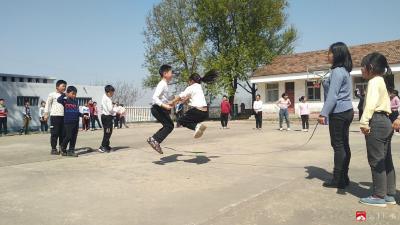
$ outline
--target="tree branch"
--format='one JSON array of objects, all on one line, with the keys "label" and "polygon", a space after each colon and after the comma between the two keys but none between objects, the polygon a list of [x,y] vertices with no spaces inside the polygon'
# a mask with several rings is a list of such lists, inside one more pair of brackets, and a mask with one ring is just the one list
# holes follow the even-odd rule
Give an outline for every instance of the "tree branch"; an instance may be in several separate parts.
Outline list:
[{"label": "tree branch", "polygon": [[238,83],[238,85],[244,89],[246,91],[251,94],[253,93],[247,89],[247,88],[242,85],[243,84]]}]

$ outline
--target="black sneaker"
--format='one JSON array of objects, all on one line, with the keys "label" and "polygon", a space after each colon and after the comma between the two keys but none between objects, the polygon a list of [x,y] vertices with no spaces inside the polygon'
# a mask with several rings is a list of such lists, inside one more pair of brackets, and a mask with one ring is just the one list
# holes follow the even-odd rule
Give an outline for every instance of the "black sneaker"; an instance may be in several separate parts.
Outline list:
[{"label": "black sneaker", "polygon": [[107,146],[105,147],[108,153],[112,151],[114,151],[114,150],[111,146]]},{"label": "black sneaker", "polygon": [[59,151],[58,153],[57,149],[52,149],[50,154],[53,155],[59,155]]},{"label": "black sneaker", "polygon": [[67,151],[65,149],[61,149],[59,154],[63,156],[67,156]]},{"label": "black sneaker", "polygon": [[98,150],[98,152],[103,153],[107,152],[107,149],[105,147],[101,146],[100,146]]},{"label": "black sneaker", "polygon": [[66,156],[71,157],[78,157],[78,153],[77,155],[74,150],[68,150],[66,154]]},{"label": "black sneaker", "polygon": [[153,137],[149,137],[147,140],[147,141],[152,148],[160,154],[163,154],[163,152],[160,146],[160,145]]}]

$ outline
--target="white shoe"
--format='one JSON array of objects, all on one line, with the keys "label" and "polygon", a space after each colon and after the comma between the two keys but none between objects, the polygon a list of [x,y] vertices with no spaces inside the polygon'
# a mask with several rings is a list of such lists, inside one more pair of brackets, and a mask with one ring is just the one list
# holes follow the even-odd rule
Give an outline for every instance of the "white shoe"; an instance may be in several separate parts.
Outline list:
[{"label": "white shoe", "polygon": [[395,132],[394,135],[396,136],[400,136],[400,133],[399,132]]},{"label": "white shoe", "polygon": [[308,129],[305,129],[304,132],[308,132]]},{"label": "white shoe", "polygon": [[278,129],[281,131],[283,131],[283,128]]},{"label": "white shoe", "polygon": [[290,131],[292,129],[288,128],[287,127],[287,131]]},{"label": "white shoe", "polygon": [[194,138],[200,138],[203,134],[207,127],[203,124],[199,123],[196,127],[195,131]]}]

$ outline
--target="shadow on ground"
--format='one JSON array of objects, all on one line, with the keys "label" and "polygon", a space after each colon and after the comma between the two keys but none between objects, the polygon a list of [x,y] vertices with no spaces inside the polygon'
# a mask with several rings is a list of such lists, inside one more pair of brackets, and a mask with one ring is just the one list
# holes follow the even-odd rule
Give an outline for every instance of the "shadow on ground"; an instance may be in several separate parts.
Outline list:
[{"label": "shadow on ground", "polygon": [[[203,164],[210,162],[212,158],[219,158],[219,156],[207,156],[209,157],[202,155],[195,155],[195,156],[179,154],[174,154],[172,155],[160,158],[160,160],[159,161],[155,161],[152,163],[159,165],[164,165],[170,163],[180,162],[193,163],[198,165]],[[179,157],[194,157],[190,159],[180,160]]]}]

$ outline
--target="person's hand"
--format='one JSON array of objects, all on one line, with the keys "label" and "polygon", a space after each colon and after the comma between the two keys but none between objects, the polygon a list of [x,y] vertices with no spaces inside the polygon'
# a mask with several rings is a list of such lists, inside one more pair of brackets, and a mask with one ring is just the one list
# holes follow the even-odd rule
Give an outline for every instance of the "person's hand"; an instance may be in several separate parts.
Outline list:
[{"label": "person's hand", "polygon": [[319,124],[324,125],[325,125],[326,118],[323,116],[319,116],[318,121]]},{"label": "person's hand", "polygon": [[45,122],[46,121],[48,120],[48,113],[45,113],[43,118]]},{"label": "person's hand", "polygon": [[396,130],[400,129],[400,119],[396,119],[393,123],[392,126],[394,130]]},{"label": "person's hand", "polygon": [[362,133],[365,135],[371,134],[370,133],[370,128],[362,127],[360,128]]},{"label": "person's hand", "polygon": [[169,110],[173,109],[172,108],[172,106],[167,104],[164,104],[162,105],[164,109]]}]

